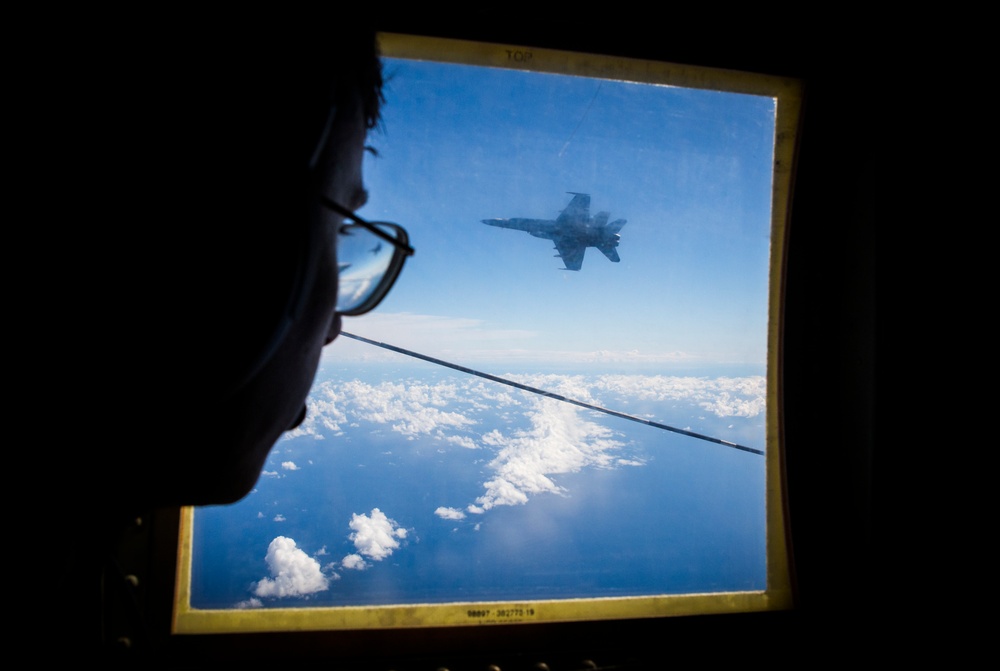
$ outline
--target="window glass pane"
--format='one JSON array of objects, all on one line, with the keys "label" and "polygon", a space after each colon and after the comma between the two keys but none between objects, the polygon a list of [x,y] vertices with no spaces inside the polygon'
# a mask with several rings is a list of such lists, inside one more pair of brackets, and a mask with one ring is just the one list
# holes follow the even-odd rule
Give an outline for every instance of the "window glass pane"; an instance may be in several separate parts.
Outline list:
[{"label": "window glass pane", "polygon": [[373,313],[343,322],[345,331],[516,382],[520,388],[343,337],[326,349],[304,425],[279,441],[254,492],[236,505],[195,509],[191,521],[190,606],[193,610],[488,602],[478,617],[469,606],[465,621],[503,621],[501,602],[518,604],[512,621],[531,620],[547,600],[764,591],[770,587],[768,529],[775,502],[767,497],[775,434],[768,413],[775,318],[770,312],[776,220],[773,205],[777,96],[389,57],[383,132],[369,138],[379,152],[364,165],[370,200],[359,215],[404,225],[416,250],[394,288]]}]

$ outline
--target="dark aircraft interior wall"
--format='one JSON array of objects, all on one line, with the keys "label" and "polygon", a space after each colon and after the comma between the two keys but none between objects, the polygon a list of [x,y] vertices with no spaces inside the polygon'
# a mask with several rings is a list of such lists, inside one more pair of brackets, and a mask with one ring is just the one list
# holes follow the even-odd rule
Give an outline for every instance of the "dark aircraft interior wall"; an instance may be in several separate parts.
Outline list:
[{"label": "dark aircraft interior wall", "polygon": [[[805,82],[805,104],[789,231],[783,342],[785,468],[796,599],[794,610],[751,614],[593,623],[521,629],[504,627],[445,633],[406,631],[376,651],[366,650],[366,634],[355,636],[346,653],[347,666],[354,662],[367,668],[490,668],[533,668],[536,661],[561,669],[553,660],[592,658],[605,668],[645,668],[626,664],[656,661],[745,659],[751,650],[769,656],[781,653],[767,646],[778,640],[795,640],[814,649],[846,654],[878,641],[878,619],[893,608],[894,586],[885,569],[892,554],[879,513],[880,471],[876,468],[875,319],[875,206],[881,195],[874,180],[890,159],[879,147],[879,133],[895,110],[879,83],[882,72],[872,36],[852,27],[850,37],[827,38],[826,26],[791,27],[764,24],[752,33],[706,38],[707,29],[689,31],[680,22],[637,28],[642,19],[617,20],[591,15],[576,18],[557,17],[545,25],[524,21],[453,17],[451,27],[427,20],[386,18],[379,30],[627,56],[798,77]],[[239,646],[247,659],[317,657],[329,662],[345,660],[306,636],[287,647],[283,638],[262,636]],[[181,655],[203,655],[202,641],[187,641]],[[521,666],[500,664],[501,660],[514,660]]]}]

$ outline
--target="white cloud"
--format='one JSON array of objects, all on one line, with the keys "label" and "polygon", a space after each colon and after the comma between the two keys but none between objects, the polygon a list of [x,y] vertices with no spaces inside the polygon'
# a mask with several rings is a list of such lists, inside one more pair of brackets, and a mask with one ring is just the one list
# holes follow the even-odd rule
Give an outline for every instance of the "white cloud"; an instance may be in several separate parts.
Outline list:
[{"label": "white cloud", "polygon": [[623,466],[644,466],[645,462],[640,460],[628,459],[619,459],[615,462]]},{"label": "white cloud", "polygon": [[488,433],[483,435],[481,439],[484,444],[491,446],[500,446],[504,444],[506,440],[502,433],[497,429],[493,429]]},{"label": "white cloud", "polygon": [[434,514],[443,519],[450,520],[456,520],[463,519],[467,516],[462,511],[454,508],[446,507],[438,507],[434,512]]},{"label": "white cloud", "polygon": [[325,438],[325,432],[329,432],[333,435],[342,435],[341,424],[347,424],[347,417],[343,409],[346,395],[336,387],[328,384],[314,389],[308,400],[306,418],[300,426],[284,434],[282,439],[286,440],[308,435],[319,441]]},{"label": "white cloud", "polygon": [[278,522],[282,522],[286,521],[286,519],[283,514],[277,513],[273,519],[273,521]]},{"label": "white cloud", "polygon": [[400,540],[405,539],[407,535],[407,531],[375,507],[368,516],[361,514],[353,514],[350,524],[352,531],[348,539],[353,541],[358,553],[366,557],[379,561],[391,555],[395,549],[400,548]]},{"label": "white cloud", "polygon": [[344,557],[342,561],[342,565],[345,569],[358,570],[363,570],[369,567],[369,563],[368,565],[360,554],[351,554]]},{"label": "white cloud", "polygon": [[[477,422],[456,410],[442,410],[447,406],[465,402],[466,397],[460,394],[456,385],[447,383],[430,384],[410,381],[403,383],[382,382],[374,385],[356,379],[334,384],[326,381],[313,390],[313,397],[320,399],[311,404],[312,411],[298,431],[285,434],[289,439],[302,435],[317,435],[320,426],[347,424],[349,418],[390,425],[392,430],[407,436],[426,435],[442,430],[454,430],[473,425]],[[327,414],[332,413],[336,418],[334,423]]]},{"label": "white cloud", "polygon": [[716,398],[700,403],[701,407],[721,417],[755,417],[766,411],[766,396],[762,395],[754,398],[740,398],[732,396],[727,392],[721,392]]},{"label": "white cloud", "polygon": [[258,597],[277,597],[300,596],[327,590],[330,582],[322,573],[319,563],[297,547],[295,541],[283,536],[277,536],[270,544],[265,558],[271,577],[266,577],[256,583],[253,593]]},{"label": "white cloud", "polygon": [[[426,435],[441,441],[442,448],[450,445],[492,453],[483,494],[464,508],[466,513],[478,515],[497,505],[521,505],[538,493],[563,493],[558,476],[588,468],[617,468],[643,465],[641,457],[621,453],[624,446],[604,424],[598,411],[583,410],[577,406],[476,377],[450,376],[434,381],[418,378],[370,383],[357,379],[322,383],[313,391],[309,415],[300,434],[318,435],[327,428],[379,424],[411,439]],[[556,374],[506,375],[507,379],[585,403],[622,412],[634,412],[655,421],[691,408],[716,417],[752,418],[766,412],[766,377],[715,378],[687,376],[610,374],[593,376]],[[358,527],[351,536],[362,556],[376,560],[391,553],[400,541],[393,526],[378,536],[371,518],[356,516]],[[503,432],[499,427],[477,434],[474,430],[484,413],[519,423],[518,414],[530,419],[530,429]],[[689,411],[684,430],[699,432],[705,417],[693,421],[695,413]],[[461,513],[460,508],[441,508],[436,512],[440,517]],[[642,403],[642,407],[631,410],[628,406]]]},{"label": "white cloud", "polygon": [[[342,434],[341,427],[356,427],[360,421],[382,424],[407,437],[434,435],[446,442],[470,449],[500,445],[505,438],[495,429],[477,437],[468,431],[479,422],[478,413],[497,412],[504,416],[505,408],[516,409],[539,399],[526,392],[471,376],[465,379],[451,377],[439,382],[411,379],[398,382],[369,383],[356,379],[318,384],[310,398],[310,411],[303,425],[284,436],[289,439],[305,435],[320,439],[328,429]],[[624,412],[635,402],[656,403],[687,402],[719,417],[756,417],[766,409],[766,377],[720,378],[611,374],[598,376],[538,374],[533,375],[505,375],[508,379],[583,402]],[[291,470],[297,467],[287,460],[281,467]],[[646,411],[642,416],[655,420],[657,416]]]},{"label": "white cloud", "polygon": [[290,461],[286,461],[281,463],[281,467],[286,470],[295,471],[300,469],[294,462]]},{"label": "white cloud", "polygon": [[[505,478],[498,478],[484,483],[487,493],[475,500],[486,510],[498,505],[514,506],[526,503],[529,499],[522,489]],[[559,489],[543,475],[535,473],[534,481],[541,479],[545,481],[547,490],[555,492]],[[536,493],[541,490],[535,485],[532,492]]]},{"label": "white cloud", "polygon": [[[404,436],[434,435],[446,442],[470,449],[500,445],[505,439],[495,429],[476,438],[467,431],[478,423],[477,414],[486,411],[503,412],[504,408],[513,408],[538,401],[536,397],[500,384],[471,377],[467,379],[451,378],[435,383],[412,379],[372,384],[357,379],[335,382],[325,381],[315,388],[310,401],[310,414],[298,430],[286,434],[288,439],[307,434],[319,438],[325,428],[358,425],[358,420],[385,425]],[[762,376],[735,378],[682,377],[658,375],[604,375],[598,376],[538,374],[534,375],[506,375],[508,379],[586,403],[626,412],[630,403],[639,402],[656,403],[689,402],[719,417],[753,417],[763,413],[766,407],[766,378]],[[657,418],[646,411],[644,417]]]},{"label": "white cloud", "polygon": [[263,607],[263,602],[259,599],[255,597],[242,601],[238,602],[235,606],[235,608],[240,609],[252,609],[259,608]]},{"label": "white cloud", "polygon": [[[536,410],[531,416],[532,429],[518,432],[506,440],[497,432],[491,437],[501,448],[490,466],[497,476],[483,484],[487,492],[476,499],[477,507],[486,510],[499,505],[519,505],[527,502],[529,494],[536,494],[544,492],[561,493],[562,489],[552,480],[551,475],[578,471],[585,467],[610,467],[614,462],[613,452],[623,444],[611,438],[613,432],[598,424],[582,419],[575,407],[550,399],[538,399],[536,403]],[[470,507],[468,512],[479,512]]]},{"label": "white cloud", "polygon": [[659,402],[674,401],[690,401],[720,417],[755,417],[766,410],[766,378],[762,376],[751,376],[736,378],[722,377],[718,378],[633,375],[603,375],[595,379],[594,391],[611,393],[620,398]]},{"label": "white cloud", "polygon": [[473,439],[467,436],[446,436],[444,441],[455,444],[467,449],[478,449],[479,447]]}]

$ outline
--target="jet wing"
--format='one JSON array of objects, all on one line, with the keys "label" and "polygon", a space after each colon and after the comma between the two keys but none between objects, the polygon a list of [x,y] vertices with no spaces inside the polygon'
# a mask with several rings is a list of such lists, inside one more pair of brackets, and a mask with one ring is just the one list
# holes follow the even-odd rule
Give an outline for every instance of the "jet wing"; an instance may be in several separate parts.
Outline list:
[{"label": "jet wing", "polygon": [[557,226],[565,224],[582,223],[588,221],[589,217],[589,212],[590,198],[589,194],[570,192],[575,196],[568,205],[557,218],[556,222]]},{"label": "jet wing", "polygon": [[555,246],[558,252],[557,256],[562,259],[567,270],[579,271],[582,267],[586,246],[575,240],[562,237],[558,237],[554,239]]},{"label": "jet wing", "polygon": [[615,247],[616,246],[601,245],[597,245],[598,249],[612,262],[620,262],[620,258]]}]

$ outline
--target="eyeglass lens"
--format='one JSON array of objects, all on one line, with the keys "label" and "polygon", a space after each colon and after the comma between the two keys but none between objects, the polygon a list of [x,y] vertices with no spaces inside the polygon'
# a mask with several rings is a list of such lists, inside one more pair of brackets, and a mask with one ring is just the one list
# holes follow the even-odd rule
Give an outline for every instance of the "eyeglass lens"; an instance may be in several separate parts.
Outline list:
[{"label": "eyeglass lens", "polygon": [[[349,313],[357,309],[371,299],[381,288],[387,272],[392,264],[395,253],[395,246],[383,240],[362,226],[351,224],[343,224],[338,235],[339,294],[336,310],[341,313]],[[372,224],[395,239],[396,231],[391,227],[377,224]]]}]

